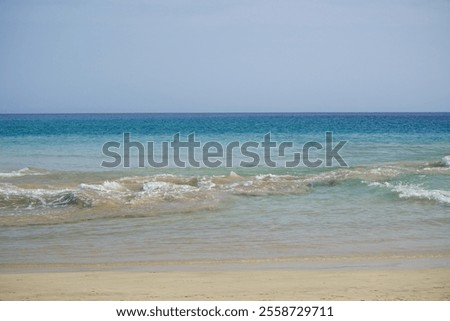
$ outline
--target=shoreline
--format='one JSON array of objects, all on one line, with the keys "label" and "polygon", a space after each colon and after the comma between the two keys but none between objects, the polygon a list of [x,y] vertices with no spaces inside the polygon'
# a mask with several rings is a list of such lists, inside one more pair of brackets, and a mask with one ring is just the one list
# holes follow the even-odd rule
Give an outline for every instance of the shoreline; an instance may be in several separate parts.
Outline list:
[{"label": "shoreline", "polygon": [[337,255],[321,256],[260,257],[244,258],[204,259],[153,260],[119,261],[110,260],[106,261],[93,261],[89,262],[79,261],[44,262],[30,262],[0,263],[0,274],[30,273],[89,272],[117,271],[124,272],[195,272],[210,271],[271,270],[367,270],[384,269],[388,270],[409,269],[433,269],[450,267],[450,251],[422,251],[412,252],[398,252],[371,254]]},{"label": "shoreline", "polygon": [[[132,262],[20,264],[0,264],[0,300],[191,300],[304,300],[309,301],[334,300],[450,300],[450,266],[448,253],[421,255],[387,255],[373,256],[297,258],[296,257],[271,259],[176,261]],[[436,266],[436,259],[441,259]]]},{"label": "shoreline", "polygon": [[450,268],[429,268],[425,269],[329,270],[262,270],[249,269],[230,271],[211,270],[207,271],[130,272],[112,271],[61,272],[0,273],[0,300],[146,300],[328,300],[450,300]]}]

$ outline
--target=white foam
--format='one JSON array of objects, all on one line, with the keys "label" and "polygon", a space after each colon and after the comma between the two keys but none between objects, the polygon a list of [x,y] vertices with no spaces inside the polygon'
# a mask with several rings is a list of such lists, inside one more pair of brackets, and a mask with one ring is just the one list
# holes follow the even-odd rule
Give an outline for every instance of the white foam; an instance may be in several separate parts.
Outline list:
[{"label": "white foam", "polygon": [[50,190],[48,189],[26,189],[15,186],[11,184],[1,184],[0,191],[1,194],[7,196],[33,196],[37,197],[44,196],[48,196],[57,195],[61,193],[68,192],[71,190],[65,189]]},{"label": "white foam", "polygon": [[369,170],[369,173],[374,175],[383,176],[393,177],[399,175],[400,173],[400,171],[398,169],[390,167],[377,167],[379,168],[374,168]]},{"label": "white foam", "polygon": [[21,169],[20,170],[8,172],[0,172],[0,177],[6,178],[13,177],[19,177],[29,175],[43,175],[46,173],[36,171],[31,169],[27,167]]},{"label": "white foam", "polygon": [[362,183],[364,183],[368,185],[370,187],[381,187],[386,185],[383,183],[376,182],[372,182],[362,181]]},{"label": "white foam", "polygon": [[442,164],[445,166],[450,167],[450,156],[446,156],[442,158]]},{"label": "white foam", "polygon": [[271,177],[271,174],[259,174],[255,176],[256,181],[257,180],[261,180],[266,179]]},{"label": "white foam", "polygon": [[268,173],[270,174],[259,174],[255,176],[255,179],[258,180],[264,180],[279,181],[283,179],[287,175],[278,175],[272,174]]},{"label": "white foam", "polygon": [[170,189],[170,188],[172,184],[165,182],[148,182],[144,184],[143,185],[143,190],[149,192],[166,190]]},{"label": "white foam", "polygon": [[104,183],[100,184],[83,184],[85,183],[80,184],[80,188],[85,189],[89,189],[97,191],[103,192],[120,191],[125,189],[120,183],[113,181],[105,181]]},{"label": "white foam", "polygon": [[147,182],[143,184],[143,190],[148,193],[157,193],[178,192],[190,192],[196,190],[197,190],[197,188],[190,185],[182,185],[165,182],[157,181],[153,181],[151,182]]},{"label": "white foam", "polygon": [[103,183],[103,187],[108,190],[122,190],[123,188],[123,187],[120,183],[113,181],[106,181]]},{"label": "white foam", "polygon": [[450,191],[441,190],[437,189],[433,190],[428,190],[419,185],[415,184],[401,184],[403,183],[396,184],[392,184],[388,182],[383,183],[373,182],[365,182],[369,185],[367,186],[385,187],[389,189],[394,192],[398,193],[399,197],[409,199],[409,198],[418,199],[424,199],[436,201],[440,203],[446,204],[450,204]]},{"label": "white foam", "polygon": [[7,200],[10,199],[27,199],[29,203],[27,208],[32,208],[36,205],[46,206],[47,205],[65,205],[67,196],[71,194],[73,195],[73,191],[68,189],[57,189],[53,190],[49,189],[26,189],[22,188],[9,184],[0,184],[0,193],[3,198]]},{"label": "white foam", "polygon": [[215,187],[216,187],[216,184],[212,182],[210,178],[203,177],[199,180],[198,185],[200,189],[203,189],[210,190]]},{"label": "white foam", "polygon": [[450,204],[450,192],[441,190],[427,190],[416,185],[413,184],[409,185],[399,185],[394,187],[393,190],[399,193],[399,198],[413,198],[433,200],[443,203]]},{"label": "white foam", "polygon": [[233,171],[230,171],[230,172],[229,176],[232,177],[240,177],[240,175],[239,175]]}]

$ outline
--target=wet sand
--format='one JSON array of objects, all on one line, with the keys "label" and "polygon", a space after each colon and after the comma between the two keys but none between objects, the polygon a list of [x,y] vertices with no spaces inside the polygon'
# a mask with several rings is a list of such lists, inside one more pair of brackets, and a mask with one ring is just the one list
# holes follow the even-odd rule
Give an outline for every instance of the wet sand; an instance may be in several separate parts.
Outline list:
[{"label": "wet sand", "polygon": [[450,300],[450,268],[421,269],[371,270],[255,270],[247,268],[243,270],[225,271],[124,272],[110,271],[13,273],[0,273],[0,300],[7,300]]}]

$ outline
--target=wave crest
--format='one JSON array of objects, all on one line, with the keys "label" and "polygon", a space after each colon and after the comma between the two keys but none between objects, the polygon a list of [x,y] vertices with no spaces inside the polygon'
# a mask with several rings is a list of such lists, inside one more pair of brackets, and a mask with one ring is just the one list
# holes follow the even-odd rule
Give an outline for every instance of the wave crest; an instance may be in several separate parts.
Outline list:
[{"label": "wave crest", "polygon": [[31,169],[31,168],[26,167],[21,169],[20,170],[8,172],[0,172],[0,178],[4,178],[19,177],[33,175],[44,175],[48,173],[49,172],[44,171],[40,171],[35,169]]},{"label": "wave crest", "polygon": [[54,207],[63,207],[73,205],[80,207],[87,207],[91,205],[89,200],[78,197],[77,193],[68,189],[57,190],[45,189],[28,189],[20,188],[10,184],[5,184],[0,187],[0,208],[17,208],[15,209],[24,208],[29,209]]},{"label": "wave crest", "polygon": [[435,201],[444,204],[450,204],[450,191],[441,190],[437,189],[433,190],[429,190],[424,188],[420,185],[416,184],[406,184],[402,183],[394,184],[387,182],[382,183],[376,182],[368,183],[368,186],[374,186],[388,188],[390,191],[398,193],[399,198],[413,199]]}]

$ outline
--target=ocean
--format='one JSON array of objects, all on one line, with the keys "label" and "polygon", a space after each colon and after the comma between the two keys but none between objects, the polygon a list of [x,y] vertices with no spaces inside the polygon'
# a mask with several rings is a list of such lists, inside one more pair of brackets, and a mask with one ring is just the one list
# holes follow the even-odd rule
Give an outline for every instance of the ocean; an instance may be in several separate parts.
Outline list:
[{"label": "ocean", "polygon": [[[329,113],[226,114],[0,114],[0,270],[13,270],[42,265],[78,270],[109,264],[118,267],[124,264],[165,269],[178,263],[201,264],[256,262],[267,264],[284,264],[286,268],[321,268],[418,266],[431,267],[448,266],[450,262],[450,113]],[[177,133],[184,143],[192,133],[202,147],[209,142],[222,146],[225,154],[230,142],[259,144],[249,149],[254,154],[244,154],[237,149],[230,151],[233,158],[229,163],[217,156],[221,166],[208,166],[204,162],[204,149],[196,146],[194,161],[188,161],[188,148],[181,148],[179,158],[184,160],[185,167],[177,166],[171,145]],[[333,134],[332,148],[343,142],[338,152],[345,164],[333,158],[328,165],[324,158],[327,132]],[[170,150],[167,166],[155,167],[148,163],[149,142],[153,142],[152,158],[162,160],[163,142],[167,142]],[[132,142],[142,144],[144,157],[139,159],[139,147],[130,148],[129,165],[125,165],[124,133],[128,133]],[[274,143],[269,160],[262,144],[268,134]],[[305,164],[304,145],[313,141],[309,163]],[[287,160],[293,161],[295,152],[302,156],[296,166],[286,166]],[[116,167],[101,166],[114,161],[115,154],[121,160]],[[104,145],[109,142],[115,142],[110,149],[114,154],[105,154]],[[284,153],[279,154],[281,142],[291,143]]]}]

